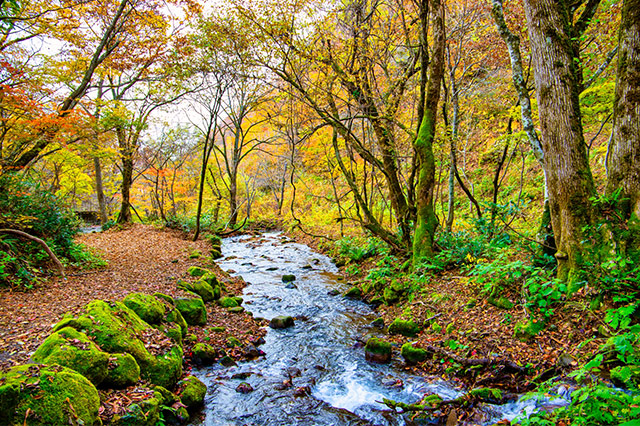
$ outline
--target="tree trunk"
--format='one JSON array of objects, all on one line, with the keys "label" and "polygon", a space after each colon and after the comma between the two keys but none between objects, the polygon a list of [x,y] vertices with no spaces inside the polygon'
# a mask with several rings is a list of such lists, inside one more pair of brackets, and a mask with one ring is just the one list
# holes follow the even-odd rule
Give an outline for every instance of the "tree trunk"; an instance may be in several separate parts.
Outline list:
[{"label": "tree trunk", "polygon": [[640,0],[624,0],[619,38],[618,65],[614,109],[613,135],[609,148],[607,163],[608,176],[606,192],[610,196],[617,190],[622,191],[618,199],[622,200],[621,207],[622,219],[627,222],[628,230],[620,248],[623,252],[627,250],[636,251],[640,249],[640,94]]},{"label": "tree trunk", "polygon": [[233,172],[230,177],[229,194],[229,202],[230,210],[229,225],[232,229],[236,225],[237,221],[238,214],[237,197],[237,174]]},{"label": "tree trunk", "polygon": [[120,224],[126,223],[130,223],[132,219],[130,199],[130,191],[133,181],[133,153],[129,146],[126,136],[123,129],[117,129],[116,133],[118,138],[122,160],[122,167],[121,174],[122,178],[121,191],[122,200],[121,201],[121,207],[117,222]]},{"label": "tree trunk", "polygon": [[531,45],[544,155],[544,165],[548,181],[550,214],[552,226],[558,251],[555,255],[558,261],[558,278],[572,282],[578,278],[575,274],[589,248],[584,245],[585,238],[584,227],[593,222],[593,208],[590,198],[595,195],[594,185],[586,153],[579,102],[579,97],[581,78],[578,73],[579,57],[573,38],[572,17],[566,1],[543,0],[525,0],[525,8]]},{"label": "tree trunk", "polygon": [[100,218],[101,224],[105,224],[107,222],[108,218],[106,206],[106,202],[104,194],[103,184],[102,173],[101,165],[99,157],[94,157],[93,159],[95,172],[96,192],[99,208]]},{"label": "tree trunk", "polygon": [[[434,209],[433,195],[435,182],[435,159],[433,153],[433,142],[435,137],[437,109],[440,96],[440,87],[444,72],[445,29],[444,24],[444,7],[439,0],[432,0],[432,7],[433,37],[434,43],[429,72],[429,78],[427,86],[424,113],[419,132],[415,142],[414,147],[420,159],[420,167],[416,197],[417,207],[417,215],[413,246],[413,260],[414,266],[424,258],[433,256],[433,243],[437,220]],[[426,44],[426,34],[422,37],[422,42]]]}]

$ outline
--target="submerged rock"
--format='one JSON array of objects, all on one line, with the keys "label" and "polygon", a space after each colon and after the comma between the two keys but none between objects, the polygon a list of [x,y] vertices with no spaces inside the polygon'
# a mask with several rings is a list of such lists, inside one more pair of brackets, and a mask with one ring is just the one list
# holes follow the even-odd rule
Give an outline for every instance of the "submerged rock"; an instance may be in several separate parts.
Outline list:
[{"label": "submerged rock", "polygon": [[365,359],[368,361],[378,363],[386,363],[390,361],[392,352],[390,343],[379,338],[375,337],[371,337],[367,342],[365,346]]},{"label": "submerged rock", "polygon": [[246,394],[254,391],[253,387],[248,383],[246,382],[241,382],[236,388],[236,392],[244,394]]},{"label": "submerged rock", "polygon": [[288,328],[294,326],[294,319],[290,316],[277,316],[273,318],[270,321],[268,326],[274,329],[279,329]]},{"label": "submerged rock", "polygon": [[0,425],[51,425],[82,424],[86,426],[102,425],[99,416],[100,400],[97,390],[89,380],[77,372],[58,365],[51,366],[32,364],[28,364],[14,367],[4,373],[0,373]]}]

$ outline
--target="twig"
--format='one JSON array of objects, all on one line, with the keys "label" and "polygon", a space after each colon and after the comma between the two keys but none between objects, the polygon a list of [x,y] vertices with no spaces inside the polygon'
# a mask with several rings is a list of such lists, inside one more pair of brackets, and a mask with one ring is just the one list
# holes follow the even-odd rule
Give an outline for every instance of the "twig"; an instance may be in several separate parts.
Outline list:
[{"label": "twig", "polygon": [[13,229],[0,229],[0,233],[12,234],[28,239],[37,243],[42,246],[45,251],[53,262],[54,262],[59,273],[64,279],[65,276],[64,267],[60,261],[46,243],[46,242],[39,238],[22,231]]}]

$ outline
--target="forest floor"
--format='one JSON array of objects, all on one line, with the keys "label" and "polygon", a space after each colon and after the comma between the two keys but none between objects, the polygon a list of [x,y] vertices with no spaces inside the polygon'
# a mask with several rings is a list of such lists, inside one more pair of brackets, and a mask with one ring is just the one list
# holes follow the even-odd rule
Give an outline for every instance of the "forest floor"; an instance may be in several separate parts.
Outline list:
[{"label": "forest floor", "polygon": [[[104,268],[86,271],[68,269],[66,278],[54,277],[28,292],[0,291],[0,369],[28,362],[30,355],[51,332],[52,328],[65,313],[78,314],[86,304],[95,299],[112,300],[121,300],[130,292],[163,293],[173,296],[179,295],[181,291],[175,286],[178,279],[192,279],[186,272],[190,266],[201,266],[211,269],[225,285],[229,294],[240,294],[244,284],[243,280],[232,278],[214,264],[205,262],[205,257],[190,257],[194,252],[209,253],[210,247],[206,240],[190,241],[182,232],[166,229],[159,229],[146,225],[134,225],[126,229],[80,235],[77,241],[97,250],[109,264]],[[207,304],[209,323],[206,327],[190,327],[189,331],[199,338],[206,333],[208,342],[216,346],[225,347],[227,337],[233,336],[243,340],[249,335],[260,337],[264,332],[248,313],[230,314],[225,309],[214,304]],[[213,326],[225,327],[225,332],[208,333],[206,329]]]}]

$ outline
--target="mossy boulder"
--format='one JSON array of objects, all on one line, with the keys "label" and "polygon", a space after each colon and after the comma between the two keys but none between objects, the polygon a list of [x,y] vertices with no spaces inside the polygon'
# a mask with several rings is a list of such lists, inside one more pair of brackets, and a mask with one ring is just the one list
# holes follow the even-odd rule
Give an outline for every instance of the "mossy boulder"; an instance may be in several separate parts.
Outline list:
[{"label": "mossy boulder", "polygon": [[406,289],[404,285],[401,281],[396,280],[392,280],[390,284],[384,288],[383,293],[383,297],[386,304],[391,305],[397,303],[405,295]]},{"label": "mossy boulder", "polygon": [[220,258],[223,257],[222,253],[220,249],[219,249],[214,248],[210,250],[210,254],[212,259],[215,260]]},{"label": "mossy boulder", "polygon": [[185,406],[190,410],[203,405],[207,389],[206,385],[195,376],[188,376],[178,383],[178,388],[179,390],[178,395]]},{"label": "mossy boulder", "polygon": [[32,360],[37,363],[46,364],[57,364],[72,369],[81,374],[97,386],[107,377],[108,373],[109,354],[103,351],[83,333],[76,330],[70,327],[65,327],[49,336],[39,347],[32,356]]},{"label": "mossy boulder", "polygon": [[237,300],[233,297],[223,297],[218,300],[219,305],[225,308],[230,308],[239,306],[239,304]]},{"label": "mossy boulder", "polygon": [[272,318],[269,323],[269,327],[273,328],[274,329],[279,329],[288,328],[294,326],[295,323],[293,318],[290,316],[277,316],[273,318]]},{"label": "mossy boulder", "polygon": [[140,368],[133,356],[127,353],[122,354],[111,354],[109,359],[108,370],[108,374],[103,384],[111,388],[124,388],[133,385],[139,381],[141,375]]},{"label": "mossy boulder", "polygon": [[210,302],[215,300],[220,297],[220,290],[217,286],[217,293],[214,289],[207,281],[201,279],[194,282],[188,282],[179,280],[177,284],[178,288],[194,293],[200,296],[204,302]]},{"label": "mossy boulder", "polygon": [[190,325],[205,325],[207,321],[207,312],[202,298],[194,293],[192,293],[188,296],[175,298],[175,306],[182,315],[187,323]]},{"label": "mossy boulder", "polygon": [[165,304],[161,302],[155,297],[151,295],[142,293],[130,293],[124,298],[123,303],[137,314],[141,319],[149,324],[157,324],[161,322],[165,314],[166,309]]},{"label": "mossy boulder", "polygon": [[227,346],[232,347],[239,347],[243,345],[243,344],[240,340],[235,337],[231,336],[230,336],[226,338],[227,344]]},{"label": "mossy boulder", "polygon": [[245,308],[241,306],[238,306],[234,307],[228,308],[228,311],[231,313],[240,313],[244,312]]},{"label": "mossy boulder", "polygon": [[187,269],[187,272],[190,276],[195,277],[200,277],[204,276],[209,273],[211,273],[211,271],[207,269],[196,266],[192,266]]},{"label": "mossy boulder", "polygon": [[101,425],[99,417],[100,400],[97,390],[89,380],[75,371],[58,365],[51,366],[32,364],[27,364],[11,368],[8,372],[0,373],[0,425],[53,425],[82,424],[86,426]]},{"label": "mossy boulder", "polygon": [[213,272],[209,272],[200,278],[203,280],[208,283],[211,287],[215,287],[220,286],[220,283],[216,275]]},{"label": "mossy boulder", "polygon": [[497,404],[502,403],[504,396],[503,390],[492,388],[477,388],[470,391],[467,395],[468,397],[484,402],[488,403]]},{"label": "mossy boulder", "polygon": [[188,329],[188,325],[186,321],[183,316],[178,309],[171,305],[170,309],[167,309],[164,320],[165,322],[174,324],[179,327],[180,331],[181,337],[185,337]]},{"label": "mossy boulder", "polygon": [[414,322],[410,320],[405,320],[397,318],[389,325],[388,330],[389,334],[394,334],[406,336],[411,337],[416,336],[420,331],[420,327]]},{"label": "mossy boulder", "polygon": [[189,418],[189,414],[187,410],[183,405],[179,397],[160,385],[153,388],[154,392],[154,397],[159,401],[161,418],[164,420],[164,424],[180,424],[186,422]]},{"label": "mossy boulder", "polygon": [[348,298],[355,299],[361,299],[363,294],[362,290],[358,287],[354,286],[345,292],[344,296]]},{"label": "mossy boulder", "polygon": [[495,306],[501,309],[508,310],[512,309],[515,306],[513,302],[512,302],[507,298],[503,296],[490,296],[487,298],[487,302],[494,306]]},{"label": "mossy boulder", "polygon": [[388,363],[391,359],[391,355],[392,351],[390,343],[382,339],[375,337],[371,337],[367,342],[365,346],[365,359],[368,361],[378,363]]},{"label": "mossy boulder", "polygon": [[194,345],[192,349],[193,358],[198,362],[204,365],[210,365],[214,363],[218,356],[216,349],[212,346],[208,344],[200,342]]},{"label": "mossy boulder", "polygon": [[412,343],[405,343],[401,349],[401,354],[405,360],[409,364],[414,364],[425,361],[428,357],[427,351],[421,348],[417,348],[412,345]]},{"label": "mossy boulder", "polygon": [[155,396],[153,397],[130,405],[125,409],[125,413],[115,415],[111,421],[111,425],[116,426],[156,426],[160,420],[160,401]]},{"label": "mossy boulder", "polygon": [[[65,325],[78,327],[89,336],[105,351],[111,353],[129,353],[134,357],[140,368],[142,378],[148,378],[152,383],[168,387],[172,387],[182,373],[182,347],[175,345],[168,344],[164,350],[157,348],[159,342],[165,344],[166,336],[153,328],[139,317],[136,313],[121,302],[106,302],[99,299],[88,304],[85,309],[86,314],[73,320],[66,319],[60,322],[53,330],[57,331]],[[153,355],[149,349],[153,349]]]}]

